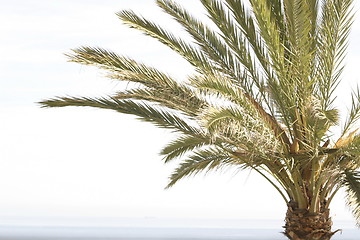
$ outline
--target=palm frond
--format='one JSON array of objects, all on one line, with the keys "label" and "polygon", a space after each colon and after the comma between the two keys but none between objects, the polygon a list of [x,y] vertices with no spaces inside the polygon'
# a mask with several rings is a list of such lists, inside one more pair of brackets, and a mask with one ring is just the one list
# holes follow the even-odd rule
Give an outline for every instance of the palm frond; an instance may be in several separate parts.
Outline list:
[{"label": "palm frond", "polygon": [[288,73],[292,71],[292,74],[288,74],[285,78],[290,78],[297,85],[299,90],[298,97],[302,97],[305,98],[312,94],[313,85],[314,81],[311,77],[311,75],[314,71],[315,63],[314,65],[316,42],[316,28],[317,24],[316,13],[314,15],[314,10],[316,10],[316,1],[294,0],[296,1],[284,1],[286,20],[286,49],[287,53],[285,56],[287,59],[287,65]]},{"label": "palm frond", "polygon": [[138,116],[140,120],[153,123],[157,126],[163,128],[167,128],[187,134],[194,134],[196,135],[201,133],[201,130],[195,127],[190,125],[189,122],[174,113],[172,113],[169,111],[164,111],[160,109],[156,109],[148,104],[141,102],[136,102],[129,100],[120,100],[113,98],[87,98],[83,97],[79,98],[73,97],[60,97],[40,102],[42,107],[54,107],[77,106],[84,106],[91,107],[114,110],[121,113],[130,114]]},{"label": "palm frond", "polygon": [[356,90],[352,92],[351,97],[352,100],[351,107],[350,111],[347,117],[344,125],[342,130],[342,134],[341,135],[343,136],[351,130],[358,121],[360,118],[360,90],[359,85]]},{"label": "palm frond", "polygon": [[207,74],[209,75],[200,75],[194,76],[190,78],[190,84],[200,91],[205,93],[205,95],[209,95],[213,94],[227,100],[240,105],[249,105],[249,103],[246,99],[243,92],[242,93],[242,88],[234,84],[231,79],[226,76],[222,75],[213,75]]},{"label": "palm frond", "polygon": [[337,157],[338,161],[334,163],[338,167],[343,170],[350,169],[356,169],[360,168],[360,136],[358,133],[357,135],[357,130],[356,130],[344,136],[340,138],[339,138],[335,145],[336,149],[338,149]]},{"label": "palm frond", "polygon": [[100,48],[84,47],[73,50],[73,53],[67,55],[72,62],[80,63],[86,65],[92,65],[102,69],[110,71],[110,77],[115,78],[115,77],[121,80],[125,80],[140,83],[146,86],[156,88],[160,88],[165,85],[169,87],[177,85],[176,81],[166,74],[154,68],[141,63],[139,63],[132,59],[125,57],[119,55],[111,51]]},{"label": "palm frond", "polygon": [[301,117],[303,124],[303,135],[304,133],[309,140],[310,138],[312,143],[313,141],[312,148],[313,150],[317,148],[321,142],[327,137],[326,134],[331,127],[337,125],[339,122],[339,113],[337,109],[332,109],[325,111],[322,108],[320,100],[312,96],[304,100],[304,104],[301,113]]},{"label": "palm frond", "polygon": [[232,14],[234,20],[240,28],[241,33],[242,32],[249,43],[254,53],[268,77],[271,77],[270,61],[268,57],[267,50],[264,45],[261,36],[257,31],[256,24],[254,19],[249,10],[246,9],[243,2],[240,0],[225,0],[227,6]]},{"label": "palm frond", "polygon": [[226,142],[238,146],[244,146],[245,150],[257,155],[264,155],[275,152],[282,152],[281,144],[272,131],[263,120],[258,116],[256,112],[246,109],[238,107],[227,106],[228,107],[211,107],[202,115],[204,128],[210,133],[212,141],[218,140],[222,142]]},{"label": "palm frond", "polygon": [[174,159],[178,158],[182,156],[187,152],[192,151],[196,149],[205,145],[211,144],[211,143],[208,136],[198,135],[197,136],[191,135],[182,135],[175,140],[171,142],[163,148],[160,154],[165,156],[164,157],[164,161],[165,163],[169,162]]},{"label": "palm frond", "polygon": [[284,39],[286,30],[284,29],[286,28],[285,23],[285,18],[281,0],[267,0],[267,5],[270,7],[272,15],[272,20],[273,18],[279,30],[281,42],[282,41],[283,43]]},{"label": "palm frond", "polygon": [[176,52],[180,55],[196,68],[200,72],[211,72],[214,67],[210,62],[208,62],[206,57],[203,53],[193,46],[187,43],[183,40],[176,37],[171,33],[165,30],[158,25],[136,14],[132,11],[126,10],[117,13],[117,16],[126,24],[130,27],[139,30],[143,32],[147,35],[152,37],[158,40],[165,45]]},{"label": "palm frond", "polygon": [[262,38],[266,44],[267,50],[272,62],[272,68],[276,71],[278,75],[282,75],[284,68],[284,58],[283,60],[284,52],[284,48],[281,42],[280,34],[281,30],[277,24],[275,19],[273,17],[271,6],[268,5],[267,0],[249,0],[250,3],[257,22],[257,25],[261,34]]},{"label": "palm frond", "polygon": [[[249,74],[253,83],[249,83],[251,88],[254,84],[257,87],[262,97],[260,102],[255,99],[253,91],[251,90],[246,91],[247,87],[240,83],[240,85],[245,91],[245,96],[249,102],[251,102],[258,111],[272,128],[277,136],[281,136],[285,148],[290,143],[284,131],[275,119],[275,114],[270,111],[270,114],[265,111],[262,102],[266,104],[269,110],[271,111],[272,107],[270,102],[266,96],[265,86],[258,73],[255,66],[250,53],[245,45],[239,35],[241,31],[237,30],[230,19],[230,15],[226,13],[224,8],[217,1],[203,0],[202,2],[207,9],[214,22],[223,33],[223,38],[238,57],[239,61],[249,72]],[[249,27],[248,23],[253,24],[252,18],[249,18],[244,21],[241,26],[244,27],[243,31],[254,44],[253,47],[259,47],[255,33],[248,29]],[[240,9],[245,13],[244,7],[240,1],[234,1],[236,2],[229,1],[228,4],[231,9],[236,10]],[[258,50],[256,52],[260,62],[263,61],[263,66],[270,61],[268,60],[264,60],[264,52]],[[272,75],[269,71],[269,67],[267,66],[263,69],[267,70],[268,76]],[[249,30],[250,32],[246,32],[245,30]]]},{"label": "palm frond", "polygon": [[[234,23],[233,18],[228,9],[220,2],[216,0],[201,0],[206,9],[211,19],[221,31],[221,37],[227,44],[233,52],[236,57],[242,65],[246,70],[251,79],[246,79],[246,82],[242,79],[238,79],[238,80],[245,91],[254,96],[252,86],[255,85],[259,89],[264,88],[264,81],[261,77],[261,74],[258,69],[247,44],[247,41],[239,27]],[[267,101],[267,97],[263,97],[262,100]],[[264,94],[264,92],[260,90],[260,94]],[[247,82],[251,80],[251,84]]]},{"label": "palm frond", "polygon": [[176,89],[167,88],[153,89],[134,89],[118,92],[112,97],[119,100],[124,99],[143,100],[151,102],[156,103],[174,110],[178,110],[187,115],[194,117],[204,108],[208,105],[206,102],[198,98],[194,92],[190,89],[188,87],[179,85]]},{"label": "palm frond", "polygon": [[345,171],[344,173],[344,177],[343,184],[346,190],[347,196],[347,203],[351,210],[354,216],[357,221],[357,224],[360,228],[360,172],[358,171]]},{"label": "palm frond", "polygon": [[197,98],[193,90],[192,90],[186,86],[177,82],[166,74],[154,68],[141,63],[136,62],[135,60],[120,56],[110,51],[99,48],[82,47],[73,51],[73,54],[68,54],[71,61],[88,65],[94,65],[100,68],[108,70],[111,72],[108,76],[114,79],[122,80],[140,83],[148,88],[147,90],[143,89],[128,91],[122,93],[118,93],[116,97],[124,99],[129,98],[148,100],[165,103],[163,104],[168,107],[182,111],[194,115],[196,111],[198,111],[207,103]]},{"label": "palm frond", "polygon": [[[277,118],[286,125],[287,129],[291,130],[294,122],[296,122],[296,113],[295,115],[294,110],[296,99],[296,85],[287,77],[289,73],[285,67],[287,63],[285,57],[286,46],[283,42],[282,31],[280,28],[284,27],[278,25],[277,19],[271,11],[274,6],[266,0],[254,0],[250,1],[254,17],[250,13],[246,11],[244,5],[239,0],[227,0],[229,7],[232,11],[237,21],[250,43],[258,59],[261,59],[260,64],[262,61],[268,64],[262,64],[267,74],[267,87],[261,91],[268,91],[270,100],[268,101],[276,106],[277,114],[272,114],[272,116]],[[290,136],[288,137],[294,138],[293,133],[289,130]],[[284,139],[285,143],[289,144],[288,140]]]},{"label": "palm frond", "polygon": [[170,177],[170,181],[166,188],[170,188],[177,182],[185,177],[193,175],[203,171],[207,171],[214,170],[224,167],[225,165],[236,164],[241,167],[244,163],[235,161],[237,160],[232,159],[230,155],[221,149],[215,148],[210,148],[205,150],[201,150],[194,152],[194,155],[188,157],[188,159],[183,161],[178,168],[175,169],[173,173]]},{"label": "palm frond", "polygon": [[184,28],[193,38],[202,50],[202,51],[216,66],[217,71],[222,72],[231,76],[235,79],[239,79],[239,76],[241,76],[241,66],[237,60],[233,55],[228,46],[223,42],[221,40],[215,32],[210,28],[194,17],[187,11],[178,4],[170,0],[157,0],[158,5],[167,13],[180,23]]},{"label": "palm frond", "polygon": [[318,94],[321,96],[323,109],[326,110],[330,108],[335,98],[333,95],[335,89],[339,82],[340,76],[343,70],[342,62],[344,58],[348,43],[348,38],[353,19],[352,8],[352,0],[336,0],[332,1],[325,1],[323,5],[321,20],[321,24],[319,28],[317,59],[319,66],[317,66],[318,72]]}]

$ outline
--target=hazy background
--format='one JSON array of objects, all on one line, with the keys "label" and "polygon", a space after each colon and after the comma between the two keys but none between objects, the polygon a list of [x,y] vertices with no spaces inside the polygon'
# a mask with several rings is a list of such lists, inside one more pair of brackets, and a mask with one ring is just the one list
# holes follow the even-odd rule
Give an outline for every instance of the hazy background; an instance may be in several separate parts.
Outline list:
[{"label": "hazy background", "polygon": [[[156,7],[155,0],[16,0],[12,1],[0,0],[0,199],[0,219],[23,219],[37,217],[108,217],[135,218],[250,219],[268,219],[283,220],[286,209],[283,201],[272,187],[255,173],[232,171],[197,177],[182,181],[169,190],[163,190],[175,164],[163,165],[158,151],[172,138],[169,131],[157,129],[150,124],[137,121],[131,116],[119,114],[111,111],[82,108],[40,109],[36,102],[46,98],[68,95],[83,96],[102,96],[127,86],[116,81],[106,79],[101,71],[68,62],[63,54],[81,45],[100,46],[137,59],[171,73],[181,79],[193,70],[184,60],[156,41],[122,25],[115,12],[125,9],[132,9],[176,32],[181,29]],[[340,87],[338,102],[342,113],[346,113],[345,103],[349,102],[349,90],[359,82],[360,41],[360,24],[358,16],[353,27],[344,79]],[[330,207],[335,220],[352,220],[340,194]],[[196,14],[203,12],[196,0],[180,0],[182,4]]]}]

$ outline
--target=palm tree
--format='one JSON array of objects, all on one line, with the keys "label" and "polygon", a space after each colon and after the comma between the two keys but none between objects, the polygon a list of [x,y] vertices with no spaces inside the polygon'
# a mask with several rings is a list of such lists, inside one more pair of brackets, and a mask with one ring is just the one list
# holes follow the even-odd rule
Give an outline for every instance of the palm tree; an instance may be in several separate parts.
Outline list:
[{"label": "palm tree", "polygon": [[[106,71],[109,78],[137,83],[129,90],[119,91],[110,96],[97,98],[83,97],[58,97],[40,102],[43,107],[87,106],[114,110],[121,113],[136,115],[139,119],[176,132],[176,138],[161,150],[165,163],[176,160],[181,162],[170,177],[169,188],[184,177],[202,172],[230,167],[241,169],[251,169],[265,178],[279,192],[288,208],[285,220],[285,235],[290,239],[330,239],[335,232],[331,231],[332,222],[329,216],[329,205],[339,189],[344,188],[347,194],[346,201],[360,225],[360,135],[356,134],[355,126],[360,117],[360,90],[352,91],[352,104],[345,122],[339,124],[339,111],[334,105],[334,92],[339,83],[352,19],[352,0],[249,0],[249,8],[240,0],[200,0],[212,22],[211,28],[192,15],[173,0],[157,0],[157,5],[179,23],[192,38],[193,42],[183,40],[155,23],[127,9],[116,14],[125,24],[156,39],[176,52],[189,62],[196,71],[183,83],[158,70],[129,58],[101,48],[83,47],[74,50],[67,55],[72,62],[95,66]],[[340,138],[335,138],[335,128],[341,128]]]}]

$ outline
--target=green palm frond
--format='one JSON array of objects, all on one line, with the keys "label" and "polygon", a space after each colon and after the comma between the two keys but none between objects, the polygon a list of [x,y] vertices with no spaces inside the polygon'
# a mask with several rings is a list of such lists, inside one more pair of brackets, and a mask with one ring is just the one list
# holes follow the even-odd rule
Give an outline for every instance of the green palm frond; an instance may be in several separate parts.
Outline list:
[{"label": "green palm frond", "polygon": [[[237,79],[240,83],[244,83],[243,76],[241,72],[239,74],[238,70],[241,69],[241,62],[238,63],[237,58],[235,58],[230,49],[217,35],[217,34],[208,27],[204,25],[198,20],[193,17],[186,11],[180,6],[172,1],[166,0],[158,0],[158,4],[169,14],[175,18],[179,23],[183,25],[186,30],[190,33],[210,59],[220,64],[219,66],[225,74],[229,74],[231,78]],[[257,107],[261,113],[265,115],[265,111],[263,110],[262,103],[256,102],[255,98],[253,91],[249,90],[246,94],[249,101],[253,103]],[[251,82],[249,85],[244,84],[240,84],[244,91],[250,88],[247,86],[252,86]],[[278,125],[275,121],[275,119],[270,119],[272,125]],[[258,83],[258,87],[263,87],[260,80],[256,80]],[[252,75],[255,76],[254,69],[252,69]],[[249,60],[248,65],[253,63]],[[266,97],[262,99],[266,101]],[[279,126],[275,127],[279,129]]]},{"label": "green palm frond", "polygon": [[325,1],[323,5],[320,28],[319,26],[318,45],[318,50],[317,59],[319,66],[317,67],[318,71],[318,94],[321,96],[323,109],[328,110],[333,103],[335,98],[333,95],[334,91],[338,84],[343,68],[342,64],[348,44],[347,40],[349,35],[351,25],[353,20],[352,7],[352,0],[335,0],[333,1]]},{"label": "green palm frond", "polygon": [[258,116],[256,112],[237,107],[227,106],[229,107],[211,107],[204,113],[203,120],[204,127],[209,133],[214,141],[218,140],[239,146],[243,146],[247,152],[251,152],[257,155],[263,155],[270,154],[274,152],[282,152],[281,145],[278,139],[276,139],[272,130],[268,128],[267,124]]},{"label": "green palm frond", "polygon": [[159,104],[168,108],[180,111],[185,114],[194,117],[204,108],[208,105],[206,102],[198,98],[194,92],[190,89],[188,87],[179,85],[174,89],[169,88],[149,89],[135,89],[127,90],[122,92],[118,92],[112,97],[119,100],[124,99],[143,100]]},{"label": "green palm frond", "polygon": [[129,98],[147,100],[164,103],[168,107],[179,110],[193,115],[204,106],[206,106],[206,102],[203,101],[196,97],[196,95],[193,90],[182,84],[180,84],[166,74],[156,69],[135,61],[131,59],[120,56],[110,51],[99,48],[82,47],[73,51],[73,54],[68,54],[71,61],[87,65],[93,65],[111,72],[107,75],[114,79],[122,80],[140,83],[149,89],[140,89],[123,92],[116,95],[116,98],[120,98],[122,99]]},{"label": "green palm frond", "polygon": [[129,100],[120,100],[113,98],[89,98],[81,97],[83,98],[69,97],[60,97],[58,98],[52,99],[40,102],[42,107],[54,107],[77,106],[83,106],[114,110],[121,113],[130,114],[137,116],[143,121],[152,122],[157,126],[163,128],[167,128],[187,134],[200,134],[201,130],[195,127],[190,125],[189,122],[172,112],[159,109],[153,107],[148,104],[141,102],[136,102]]},{"label": "green palm frond", "polygon": [[351,95],[352,102],[351,104],[351,108],[344,125],[342,132],[342,137],[350,131],[358,121],[360,118],[360,90],[358,86],[355,92],[354,90]]},{"label": "green palm frond", "polygon": [[267,0],[249,0],[250,4],[251,4],[254,15],[261,34],[262,38],[266,44],[267,50],[272,62],[272,68],[276,71],[278,75],[282,75],[284,70],[283,65],[284,67],[284,58],[283,60],[284,52],[284,48],[281,42],[280,33],[281,31],[278,26],[275,19],[273,17],[271,6],[268,5]]},{"label": "green palm frond", "polygon": [[158,25],[154,23],[139,16],[132,11],[124,10],[125,11],[118,12],[117,15],[122,21],[130,27],[139,30],[152,37],[158,40],[165,45],[169,47],[180,55],[201,72],[211,72],[215,66],[208,61],[206,56],[203,53],[193,46],[187,43],[183,40],[176,37],[171,33],[165,30]]},{"label": "green palm frond", "polygon": [[338,156],[339,162],[338,160],[337,166],[344,170],[345,169],[356,169],[360,168],[360,135],[356,135],[356,130],[345,137],[340,138],[336,144],[336,147],[340,148],[339,151]]},{"label": "green palm frond", "polygon": [[357,221],[357,224],[360,228],[360,172],[358,171],[345,171],[344,174],[344,178],[343,185],[345,186],[347,195],[347,203],[350,208],[351,209],[353,214]]},{"label": "green palm frond", "polygon": [[172,78],[156,69],[141,63],[139,63],[132,59],[121,56],[113,52],[104,49],[98,48],[86,47],[82,47],[77,49],[74,49],[72,54],[66,54],[72,62],[80,63],[86,65],[92,65],[110,72],[109,77],[116,78],[120,80],[125,80],[140,83],[146,86],[156,88],[161,88],[165,85],[167,87],[171,87],[178,84]]},{"label": "green palm frond", "polygon": [[315,39],[308,36],[315,36],[316,32],[318,17],[318,10],[317,12],[318,0],[284,0],[284,14],[286,18],[286,23],[287,39],[291,45],[287,46],[290,47],[293,53],[298,50],[304,50],[304,52],[297,52],[297,54],[307,54],[311,53],[311,47],[315,47],[316,37]]},{"label": "green palm frond", "polygon": [[175,140],[171,142],[166,146],[163,148],[160,154],[165,156],[164,157],[164,162],[166,163],[176,158],[178,158],[182,156],[187,152],[192,151],[197,148],[202,147],[202,146],[212,144],[209,140],[208,136],[200,135],[195,136],[193,135],[182,135]]},{"label": "green palm frond", "polygon": [[[207,10],[211,19],[214,22],[221,32],[221,37],[225,43],[226,42],[230,49],[232,49],[233,53],[244,68],[247,72],[251,79],[238,79],[241,81],[240,84],[245,91],[253,95],[253,84],[259,89],[263,88],[264,84],[263,80],[250,51],[249,47],[247,45],[247,41],[238,26],[235,24],[229,11],[221,2],[214,0],[202,0],[203,4]],[[262,100],[267,102],[267,99],[263,97]]]},{"label": "green palm frond", "polygon": [[267,6],[269,6],[271,10],[272,17],[270,18],[274,19],[275,23],[276,23],[277,27],[280,31],[279,30],[281,40],[283,40],[285,32],[285,20],[284,13],[282,7],[282,1],[280,0],[267,0]]},{"label": "green palm frond", "polygon": [[[238,105],[247,111],[247,114],[251,114],[253,117],[258,115],[258,124],[262,126],[266,126],[267,129],[271,129],[273,135],[280,140],[284,144],[283,149],[287,149],[289,142],[285,130],[282,129],[274,117],[269,114],[253,99],[249,97],[249,96],[242,92],[241,88],[237,87],[230,79],[225,76],[217,75],[209,75],[205,76],[195,76],[190,79],[192,85],[207,95],[213,94],[223,100],[227,100]],[[222,105],[229,105],[229,102],[224,101]],[[237,117],[241,118],[241,114]]]},{"label": "green palm frond", "polygon": [[228,46],[223,42],[213,30],[194,17],[187,11],[178,4],[173,1],[169,0],[157,0],[158,5],[167,13],[171,16],[185,28],[185,29],[193,38],[200,47],[205,55],[215,64],[218,71],[223,72],[231,76],[236,79],[239,79],[241,66],[230,50]]},{"label": "green palm frond", "polygon": [[315,1],[294,0],[296,1],[285,1],[285,12],[287,23],[286,27],[287,35],[286,33],[287,38],[285,43],[287,52],[285,56],[287,61],[286,65],[287,73],[284,80],[285,82],[288,78],[290,80],[289,84],[295,86],[294,90],[296,90],[297,97],[303,101],[312,94],[314,80],[311,75],[314,71],[314,65],[316,42],[315,28],[317,25],[317,18],[313,19],[313,13],[314,7],[311,3]]},{"label": "green palm frond", "polygon": [[267,78],[271,76],[270,72],[271,70],[269,65],[270,61],[267,54],[267,50],[264,45],[260,35],[256,29],[256,25],[255,21],[253,17],[250,13],[251,11],[246,9],[242,1],[240,0],[225,0],[227,6],[232,14],[234,20],[237,24],[239,26],[240,30],[244,35],[255,54],[262,67],[267,74]]},{"label": "green palm frond", "polygon": [[241,88],[233,83],[230,78],[223,75],[210,75],[203,76],[205,75],[197,75],[190,78],[190,84],[200,91],[204,93],[205,95],[209,95],[213,94],[226,99],[242,106],[246,104],[249,105],[249,104],[246,100]]},{"label": "green palm frond", "polygon": [[[232,135],[240,131],[240,128],[244,127],[245,128],[250,128],[250,129],[244,129],[245,132],[251,132],[253,131],[248,131],[253,127],[257,126],[255,125],[256,120],[250,113],[245,110],[241,108],[233,107],[230,106],[226,107],[212,107],[207,110],[203,117],[204,121],[205,128],[211,133],[218,133],[222,132],[226,134],[226,129],[235,132],[228,135],[234,136],[234,140],[238,139],[236,135]],[[232,129],[232,127],[236,127],[238,125],[239,129]],[[229,125],[232,121],[234,125]],[[224,124],[226,121],[228,124]]]},{"label": "green palm frond", "polygon": [[204,171],[206,172],[212,170],[216,170],[232,164],[236,164],[240,167],[243,167],[244,163],[240,161],[237,161],[231,157],[229,153],[224,152],[222,149],[214,148],[208,148],[210,149],[201,150],[194,152],[194,154],[182,162],[179,167],[175,169],[173,173],[170,177],[170,181],[166,188],[170,188],[171,187],[180,180],[184,178],[198,173]]},{"label": "green palm frond", "polygon": [[306,128],[304,128],[304,132],[307,136],[307,138],[312,139],[313,144],[312,149],[315,149],[320,143],[322,141],[327,137],[326,134],[331,127],[337,125],[339,122],[339,113],[337,109],[333,109],[325,111],[322,109],[321,102],[313,96],[305,99],[304,106],[302,112],[302,117],[303,123],[306,123]]}]

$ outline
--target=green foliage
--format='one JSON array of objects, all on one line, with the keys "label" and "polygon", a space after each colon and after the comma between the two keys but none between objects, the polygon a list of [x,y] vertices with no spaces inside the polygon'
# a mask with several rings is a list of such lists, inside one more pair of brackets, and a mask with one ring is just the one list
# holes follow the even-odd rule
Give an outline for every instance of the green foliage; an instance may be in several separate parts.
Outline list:
[{"label": "green foliage", "polygon": [[156,23],[126,9],[116,14],[125,24],[159,41],[180,55],[193,66],[197,73],[188,77],[187,81],[182,82],[152,67],[102,48],[82,47],[73,50],[68,56],[70,61],[99,68],[106,71],[108,78],[137,83],[134,88],[116,92],[113,96],[100,98],[80,97],[60,97],[40,102],[43,107],[85,106],[114,110],[122,113],[135,115],[141,120],[153,123],[158,127],[167,128],[178,133],[177,138],[168,144],[161,152],[165,162],[180,161],[179,166],[170,177],[169,187],[185,177],[226,167],[253,169],[271,183],[287,203],[292,202],[299,208],[315,213],[328,205],[340,187],[346,187],[354,215],[359,221],[360,203],[360,179],[358,169],[360,165],[360,137],[354,129],[360,117],[360,94],[358,89],[352,94],[352,105],[340,138],[334,140],[331,128],[339,126],[339,112],[335,105],[334,92],[340,81],[352,19],[352,0],[249,0],[250,7],[246,8],[242,0],[200,0],[211,24],[206,24],[180,5],[181,1],[167,0],[156,0],[157,5],[183,28],[183,33],[192,38],[190,43]]},{"label": "green foliage", "polygon": [[352,0],[335,0],[324,2],[322,10],[321,23],[319,27],[318,45],[318,69],[317,78],[319,85],[318,90],[322,100],[323,109],[328,109],[334,101],[333,93],[340,79],[341,74],[343,70],[342,62],[346,53],[347,41],[353,17],[350,10],[352,5]]},{"label": "green foliage", "polygon": [[215,148],[208,148],[210,149],[195,151],[194,153],[181,163],[179,167],[175,169],[173,173],[170,177],[171,181],[169,183],[167,187],[168,188],[172,186],[179,180],[185,177],[193,175],[203,171],[207,172],[214,169],[219,169],[231,164],[242,165],[242,162],[232,158],[225,152],[221,149]]},{"label": "green foliage", "polygon": [[191,126],[188,122],[177,115],[168,111],[161,110],[142,102],[136,102],[129,100],[118,100],[114,98],[89,98],[63,97],[52,99],[40,102],[44,107],[53,107],[76,106],[88,106],[98,108],[109,109],[117,111],[121,113],[130,114],[138,116],[140,120],[154,123],[158,127],[173,129],[180,132],[188,134],[198,134],[202,131],[195,127]]},{"label": "green foliage", "polygon": [[199,135],[183,135],[178,138],[170,143],[162,149],[161,154],[162,155],[164,155],[164,162],[166,163],[174,159],[179,158],[185,154],[187,152],[194,150],[194,149],[202,147],[202,146],[211,144],[210,140],[204,135]]},{"label": "green foliage", "polygon": [[117,12],[117,16],[126,24],[130,27],[142,31],[146,34],[158,40],[162,43],[170,48],[175,51],[183,57],[199,71],[202,72],[206,72],[211,71],[214,66],[208,63],[206,56],[200,51],[184,41],[176,37],[156,24],[141,17],[137,15],[132,11],[125,10],[118,13]]},{"label": "green foliage", "polygon": [[345,185],[347,196],[347,201],[348,205],[351,209],[353,214],[357,221],[357,225],[360,226],[360,172],[358,171],[345,171],[344,174],[344,179],[343,184]]},{"label": "green foliage", "polygon": [[352,100],[351,109],[344,125],[343,132],[342,130],[342,135],[347,134],[350,129],[354,127],[354,126],[360,118],[360,91],[359,86],[356,91],[352,92],[352,96],[351,94]]}]

